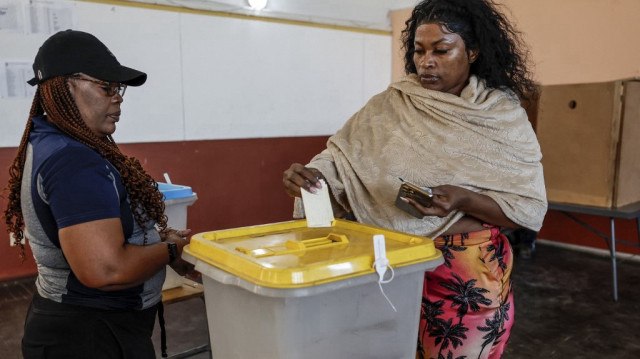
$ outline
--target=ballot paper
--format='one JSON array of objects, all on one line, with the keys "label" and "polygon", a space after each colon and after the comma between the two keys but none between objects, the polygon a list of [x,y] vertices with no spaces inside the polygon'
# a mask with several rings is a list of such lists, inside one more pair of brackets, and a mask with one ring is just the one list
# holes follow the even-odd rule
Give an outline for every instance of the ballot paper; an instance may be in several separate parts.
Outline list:
[{"label": "ballot paper", "polygon": [[334,219],[329,193],[329,189],[324,180],[319,180],[323,187],[321,189],[316,188],[317,192],[313,193],[309,192],[304,189],[301,190],[304,209],[307,221],[307,227],[331,227]]}]

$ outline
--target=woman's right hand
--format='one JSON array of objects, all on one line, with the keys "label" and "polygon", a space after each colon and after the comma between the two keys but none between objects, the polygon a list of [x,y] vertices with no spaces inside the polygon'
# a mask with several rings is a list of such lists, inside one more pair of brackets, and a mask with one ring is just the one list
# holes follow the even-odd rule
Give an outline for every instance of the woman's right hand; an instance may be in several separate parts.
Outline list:
[{"label": "woman's right hand", "polygon": [[319,180],[325,178],[319,170],[312,168],[308,168],[299,163],[293,163],[283,174],[283,183],[286,193],[291,197],[301,197],[301,187],[314,194],[318,189],[323,188]]}]

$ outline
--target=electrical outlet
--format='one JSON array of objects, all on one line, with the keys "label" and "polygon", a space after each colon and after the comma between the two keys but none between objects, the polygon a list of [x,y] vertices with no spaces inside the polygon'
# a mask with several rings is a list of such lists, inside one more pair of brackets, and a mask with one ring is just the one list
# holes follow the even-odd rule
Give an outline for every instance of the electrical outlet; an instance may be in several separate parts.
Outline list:
[{"label": "electrical outlet", "polygon": [[[10,241],[10,246],[16,246],[15,241],[15,237],[13,233],[10,233],[9,237]],[[24,237],[21,241],[21,242],[24,246]]]}]

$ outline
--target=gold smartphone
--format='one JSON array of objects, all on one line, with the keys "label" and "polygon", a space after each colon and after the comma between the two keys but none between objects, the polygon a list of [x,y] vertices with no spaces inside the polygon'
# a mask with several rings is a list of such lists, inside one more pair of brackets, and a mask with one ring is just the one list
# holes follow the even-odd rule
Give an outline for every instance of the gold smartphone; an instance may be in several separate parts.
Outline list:
[{"label": "gold smartphone", "polygon": [[430,207],[432,203],[433,194],[431,189],[427,187],[421,187],[410,182],[404,181],[401,177],[400,179],[402,182],[396,198],[395,205],[399,208],[415,217],[420,218],[425,216],[412,205],[402,200],[401,197],[412,199],[425,207]]}]

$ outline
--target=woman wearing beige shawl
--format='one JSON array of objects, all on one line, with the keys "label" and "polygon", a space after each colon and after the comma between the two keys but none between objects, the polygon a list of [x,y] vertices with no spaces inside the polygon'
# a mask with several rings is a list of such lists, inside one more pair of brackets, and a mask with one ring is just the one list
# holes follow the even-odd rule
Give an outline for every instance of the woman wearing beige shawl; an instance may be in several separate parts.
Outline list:
[{"label": "woman wearing beige shawl", "polygon": [[[547,208],[539,145],[518,98],[536,90],[529,78],[523,54],[518,50],[517,34],[502,15],[486,0],[426,0],[416,6],[403,34],[407,76],[374,97],[328,141],[326,150],[314,157],[308,165],[294,164],[284,173],[284,186],[290,195],[299,197],[301,188],[314,192],[323,178],[329,184],[335,215],[351,217],[360,222],[431,237],[445,257],[445,263],[434,271],[426,273],[418,345],[418,358],[499,358],[502,354],[512,326],[514,309],[510,278],[512,263],[512,252],[507,240],[499,231],[501,227],[540,229]],[[401,183],[399,177],[422,186],[430,187],[434,195],[432,203],[421,204],[412,198],[403,198],[425,216],[418,219],[393,205]],[[296,213],[302,216],[302,208],[297,198]]]}]

